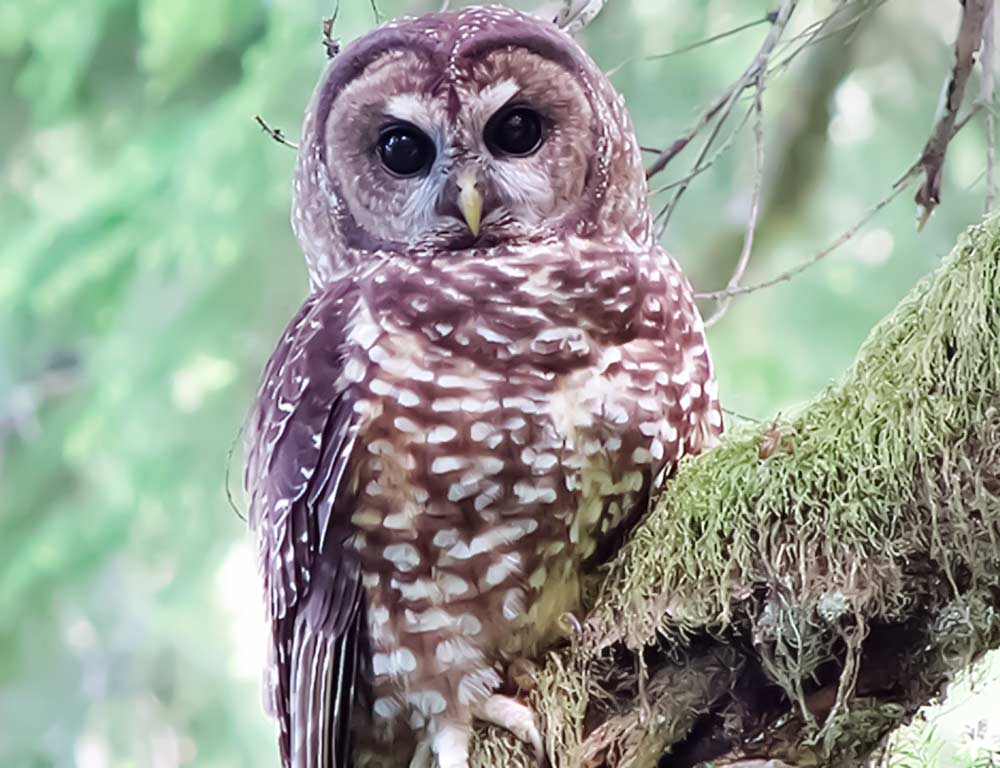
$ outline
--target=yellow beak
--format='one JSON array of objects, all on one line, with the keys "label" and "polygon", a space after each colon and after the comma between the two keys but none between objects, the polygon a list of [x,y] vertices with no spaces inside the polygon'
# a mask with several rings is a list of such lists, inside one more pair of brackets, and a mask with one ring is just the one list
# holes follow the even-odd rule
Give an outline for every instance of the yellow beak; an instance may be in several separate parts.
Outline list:
[{"label": "yellow beak", "polygon": [[476,179],[474,173],[468,172],[458,178],[457,185],[459,190],[458,205],[464,219],[473,235],[478,235],[481,221],[483,199],[482,195],[476,187]]}]

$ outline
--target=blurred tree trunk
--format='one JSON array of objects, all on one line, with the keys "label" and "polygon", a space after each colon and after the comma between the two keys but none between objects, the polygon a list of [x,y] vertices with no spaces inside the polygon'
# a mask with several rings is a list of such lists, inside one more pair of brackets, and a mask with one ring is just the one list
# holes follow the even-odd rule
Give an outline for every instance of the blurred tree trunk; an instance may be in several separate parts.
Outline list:
[{"label": "blurred tree trunk", "polygon": [[[590,613],[577,637],[545,659],[530,697],[540,717],[554,768],[589,766],[693,766],[703,764],[860,766],[902,724],[974,660],[1000,640],[1000,216],[968,230],[943,266],[920,284],[872,333],[846,377],[785,423],[733,430],[718,448],[684,463],[593,590]],[[511,736],[491,728],[476,739],[476,766],[529,766],[533,762]]]}]

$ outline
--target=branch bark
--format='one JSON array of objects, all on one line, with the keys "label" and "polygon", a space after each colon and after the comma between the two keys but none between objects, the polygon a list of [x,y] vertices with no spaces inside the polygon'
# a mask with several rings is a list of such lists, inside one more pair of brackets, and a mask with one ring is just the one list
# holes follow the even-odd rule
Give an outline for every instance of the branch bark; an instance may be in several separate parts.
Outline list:
[{"label": "branch bark", "polygon": [[[1000,216],[968,230],[942,268],[925,280],[873,331],[846,377],[780,426],[784,438],[775,442],[771,424],[735,430],[715,450],[685,462],[592,591],[591,612],[571,644],[548,654],[529,698],[541,718],[553,768],[655,766],[684,768],[704,763],[756,765],[859,765],[901,724],[982,653],[1000,645]],[[508,734],[486,729],[477,736],[473,761],[476,766],[531,766],[533,761]]]},{"label": "branch bark", "polygon": [[962,17],[955,45],[955,61],[945,85],[939,112],[930,136],[921,156],[920,163],[924,176],[924,182],[918,190],[915,198],[918,208],[918,227],[922,228],[940,202],[943,170],[946,152],[954,130],[968,80],[972,72],[976,54],[983,43],[984,24],[992,12],[993,0],[962,0]]}]

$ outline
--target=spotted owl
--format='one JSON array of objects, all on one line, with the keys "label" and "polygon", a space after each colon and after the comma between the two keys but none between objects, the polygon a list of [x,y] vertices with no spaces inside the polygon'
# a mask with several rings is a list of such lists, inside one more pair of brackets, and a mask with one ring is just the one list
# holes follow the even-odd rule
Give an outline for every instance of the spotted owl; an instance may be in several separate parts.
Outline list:
[{"label": "spotted owl", "polygon": [[294,183],[292,223],[308,265],[311,293],[276,345],[248,423],[246,481],[272,639],[265,687],[286,768],[366,766],[466,768],[473,721],[500,724],[542,752],[537,720],[506,679],[511,661],[534,656],[561,637],[564,615],[580,610],[580,579],[644,510],[651,486],[673,470],[681,456],[703,450],[721,430],[722,418],[701,320],[682,270],[654,239],[640,151],[622,99],[582,48],[554,25],[504,8],[470,8],[388,23],[344,48],[326,67],[306,113]]}]

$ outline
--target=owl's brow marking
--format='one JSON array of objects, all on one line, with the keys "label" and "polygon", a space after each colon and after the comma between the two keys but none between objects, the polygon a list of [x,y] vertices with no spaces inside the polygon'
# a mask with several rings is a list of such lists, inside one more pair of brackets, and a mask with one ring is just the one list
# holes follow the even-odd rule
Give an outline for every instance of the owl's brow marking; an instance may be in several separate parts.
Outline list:
[{"label": "owl's brow marking", "polygon": [[395,120],[412,123],[428,133],[432,132],[434,119],[432,102],[413,93],[407,93],[391,96],[386,103],[385,110],[386,116]]},{"label": "owl's brow marking", "polygon": [[477,106],[483,116],[489,117],[515,97],[521,89],[518,83],[509,78],[488,85],[472,97],[478,102]]}]

